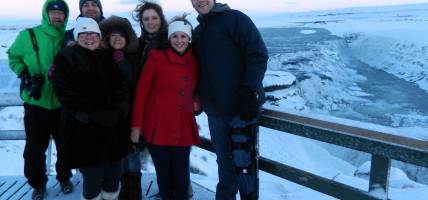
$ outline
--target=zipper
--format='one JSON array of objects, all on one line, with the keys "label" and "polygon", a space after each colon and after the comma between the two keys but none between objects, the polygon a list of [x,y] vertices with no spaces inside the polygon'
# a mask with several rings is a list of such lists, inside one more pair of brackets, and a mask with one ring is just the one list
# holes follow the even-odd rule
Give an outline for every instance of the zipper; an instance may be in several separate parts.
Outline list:
[{"label": "zipper", "polygon": [[[51,110],[55,109],[52,107],[54,107],[53,104],[53,93],[54,93],[52,84],[49,80],[49,83],[51,88],[50,92],[51,102]],[[51,35],[53,42],[52,41],[53,58],[53,62],[54,60],[56,55],[55,52],[56,52],[55,49],[55,38],[52,36]],[[49,67],[48,70],[49,72]],[[47,79],[46,82],[48,81]]]}]

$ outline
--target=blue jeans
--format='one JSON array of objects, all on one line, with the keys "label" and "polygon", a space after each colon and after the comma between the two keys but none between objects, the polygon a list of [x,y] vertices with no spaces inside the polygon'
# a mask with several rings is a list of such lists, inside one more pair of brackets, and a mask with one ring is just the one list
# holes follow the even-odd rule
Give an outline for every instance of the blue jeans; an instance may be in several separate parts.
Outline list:
[{"label": "blue jeans", "polygon": [[[238,189],[241,194],[247,195],[258,189],[258,178],[257,174],[247,174],[237,173],[235,166],[245,163],[249,163],[251,159],[250,153],[244,150],[237,150],[233,151],[231,141],[230,128],[242,128],[248,126],[248,125],[257,123],[258,119],[257,118],[249,122],[247,122],[240,120],[239,116],[226,117],[222,116],[210,116],[209,114],[208,119],[211,138],[214,150],[217,156],[219,183],[217,184],[216,197],[217,200],[235,200]],[[239,136],[235,136],[234,141],[243,142]]]},{"label": "blue jeans", "polygon": [[122,164],[123,174],[130,173],[136,173],[141,171],[141,156],[140,158],[141,152],[133,152],[135,153],[131,153],[122,160]]}]

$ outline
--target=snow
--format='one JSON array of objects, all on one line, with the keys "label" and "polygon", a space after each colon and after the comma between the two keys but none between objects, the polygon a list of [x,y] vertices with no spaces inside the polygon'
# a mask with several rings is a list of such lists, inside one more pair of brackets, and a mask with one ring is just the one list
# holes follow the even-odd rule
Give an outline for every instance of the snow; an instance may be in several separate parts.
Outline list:
[{"label": "snow", "polygon": [[[423,90],[428,92],[428,4],[396,6],[359,8],[275,15],[275,16],[255,18],[255,23],[261,27],[286,27],[292,31],[297,26],[296,33],[304,37],[316,37],[323,34],[331,35],[319,41],[311,42],[304,41],[294,46],[269,49],[280,53],[271,53],[268,65],[269,69],[263,82],[264,86],[273,89],[266,94],[269,100],[264,106],[266,108],[357,127],[428,141],[428,114],[417,111],[402,113],[391,113],[390,110],[400,110],[404,105],[370,101],[377,96],[363,87],[359,83],[367,81],[367,77],[355,69],[347,66],[352,60],[347,60],[346,55],[350,54],[357,60],[376,70],[385,72],[406,82],[413,83]],[[368,177],[370,169],[370,155],[307,139],[262,127],[260,137],[261,155],[285,164],[368,191]],[[428,186],[421,183],[428,183],[428,169],[393,162],[390,178],[389,198],[406,200],[421,199],[428,199]],[[260,199],[335,199],[325,195],[266,173],[260,172]],[[214,153],[194,147],[191,153],[191,179],[214,192],[218,180],[216,157]],[[23,161],[22,156],[24,141],[0,141],[0,159],[11,163],[0,168],[0,176],[23,175]],[[10,22],[0,20],[0,61],[7,58],[6,52],[19,31],[38,23],[18,21]],[[8,107],[0,109],[0,130],[23,130],[23,107]],[[384,105],[376,112],[381,113],[389,112],[385,124],[375,124],[368,114],[354,108],[355,104],[370,105],[372,104]],[[209,138],[207,117],[204,113],[197,117],[201,136]],[[150,159],[145,156],[143,171],[155,172]],[[17,95],[10,92],[17,87],[10,81],[9,87],[1,87],[0,91],[9,95]],[[371,193],[382,198],[385,192],[378,188]],[[0,67],[2,79],[5,71]],[[353,115],[351,119],[345,118]]]},{"label": "snow", "polygon": [[312,34],[316,33],[316,30],[302,30],[301,33],[304,34]]}]

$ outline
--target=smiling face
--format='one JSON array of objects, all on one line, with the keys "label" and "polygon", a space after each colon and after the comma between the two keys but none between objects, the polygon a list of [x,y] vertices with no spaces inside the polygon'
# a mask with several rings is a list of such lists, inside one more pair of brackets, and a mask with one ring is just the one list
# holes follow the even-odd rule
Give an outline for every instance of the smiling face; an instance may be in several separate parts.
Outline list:
[{"label": "smiling face", "polygon": [[200,15],[208,14],[214,6],[214,0],[192,0],[192,5],[195,9]]},{"label": "smiling face", "polygon": [[83,4],[81,12],[82,16],[87,17],[89,17],[95,20],[95,21],[99,21],[101,17],[101,13],[100,9],[97,4],[93,1],[87,1]]},{"label": "smiling face", "polygon": [[189,36],[185,33],[181,31],[180,31],[173,33],[170,38],[170,43],[173,49],[176,51],[180,53],[184,53],[189,45],[190,41],[190,40]]},{"label": "smiling face", "polygon": [[149,33],[154,33],[158,32],[161,26],[161,19],[158,13],[153,9],[149,9],[144,11],[143,12],[141,19],[144,30]]},{"label": "smiling face", "polygon": [[121,49],[125,48],[126,44],[126,38],[119,33],[111,33],[110,37],[109,38],[109,42],[110,46],[114,49]]},{"label": "smiling face", "polygon": [[78,35],[78,37],[77,41],[79,45],[85,48],[92,50],[94,50],[98,48],[100,44],[101,39],[99,34],[94,32],[83,32]]}]

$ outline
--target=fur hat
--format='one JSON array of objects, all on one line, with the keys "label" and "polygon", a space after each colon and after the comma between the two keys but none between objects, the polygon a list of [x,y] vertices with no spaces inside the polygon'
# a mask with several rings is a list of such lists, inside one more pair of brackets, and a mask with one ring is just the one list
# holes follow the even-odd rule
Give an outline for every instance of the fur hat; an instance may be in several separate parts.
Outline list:
[{"label": "fur hat", "polygon": [[187,22],[179,20],[171,22],[168,26],[168,39],[170,39],[171,35],[175,33],[180,31],[186,33],[189,37],[191,41],[192,37],[192,26]]},{"label": "fur hat", "polygon": [[121,17],[116,16],[112,16],[106,19],[101,22],[100,22],[99,26],[104,37],[102,42],[103,46],[108,47],[109,39],[110,36],[112,32],[117,31],[118,31],[124,34],[124,36],[127,40],[127,44],[126,51],[129,52],[136,52],[138,49],[138,39],[136,34],[131,24],[128,19]]},{"label": "fur hat", "polygon": [[97,23],[94,19],[86,17],[79,17],[76,21],[75,27],[73,32],[74,36],[74,37],[77,41],[78,36],[80,33],[89,32],[94,32],[99,34],[101,38],[101,32]]}]

